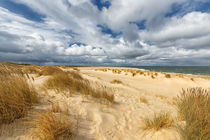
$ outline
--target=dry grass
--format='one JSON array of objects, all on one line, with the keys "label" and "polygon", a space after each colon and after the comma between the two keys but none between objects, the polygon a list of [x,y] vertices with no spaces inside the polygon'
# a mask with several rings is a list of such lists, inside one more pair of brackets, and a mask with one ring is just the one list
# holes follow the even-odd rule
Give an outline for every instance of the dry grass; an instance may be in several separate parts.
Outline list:
[{"label": "dry grass", "polygon": [[148,104],[149,103],[147,99],[144,97],[140,97],[140,102],[145,103],[143,104]]},{"label": "dry grass", "polygon": [[105,87],[101,86],[100,87],[96,85],[95,88],[93,88],[88,80],[84,79],[77,73],[65,72],[61,72],[63,73],[58,73],[53,75],[48,79],[44,85],[45,87],[49,89],[53,89],[57,91],[58,92],[67,92],[70,94],[75,93],[79,93],[86,96],[90,95],[91,96],[95,98],[97,98],[101,100],[105,99],[111,103],[114,103],[114,95],[112,94],[108,94],[108,93]]},{"label": "dry grass", "polygon": [[186,123],[187,124],[183,126],[179,126],[180,133],[182,137],[183,140],[206,140],[210,139],[210,90],[205,90],[201,88],[192,88],[187,90],[183,90],[181,94],[178,98],[177,103],[178,111],[180,116]]},{"label": "dry grass", "polygon": [[55,102],[53,102],[51,105],[51,111],[55,113],[59,113],[62,112],[62,111],[58,102],[53,103]]},{"label": "dry grass", "polygon": [[119,80],[113,79],[115,80],[113,80],[109,83],[116,84],[122,84],[123,82]]},{"label": "dry grass", "polygon": [[36,74],[40,72],[40,70],[38,66],[30,65],[28,66],[23,66],[22,69],[24,73],[32,74]]},{"label": "dry grass", "polygon": [[162,113],[158,114],[155,114],[153,118],[152,119],[144,118],[143,121],[144,124],[143,129],[145,130],[149,130],[153,129],[157,131],[164,128],[169,128],[174,126],[174,121],[169,114],[170,113]]},{"label": "dry grass", "polygon": [[171,78],[171,75],[169,74],[165,74],[166,79],[167,78]]},{"label": "dry grass", "polygon": [[32,121],[32,123],[34,127],[32,130],[31,135],[34,139],[39,140],[69,140],[73,139],[77,132],[78,126],[78,124],[74,125],[69,119],[69,116],[66,116],[62,114],[55,114],[51,112],[46,112],[48,113],[40,113],[37,118]]},{"label": "dry grass", "polygon": [[62,72],[63,72],[59,67],[53,66],[42,66],[41,69],[38,74],[39,76],[46,75],[51,75],[56,74]]},{"label": "dry grass", "polygon": [[182,74],[176,74],[176,76],[180,78],[184,78],[184,75]]},{"label": "dry grass", "polygon": [[0,124],[3,123],[10,123],[14,121],[16,119],[22,117],[26,114],[28,110],[33,104],[38,102],[37,92],[36,91],[32,85],[27,82],[28,81],[25,74],[19,69],[15,67],[6,66],[1,64],[0,65],[0,114]]},{"label": "dry grass", "polygon": [[190,78],[191,81],[195,81],[194,78]]},{"label": "dry grass", "polygon": [[155,79],[155,76],[153,75],[150,76],[152,77],[150,78]]}]

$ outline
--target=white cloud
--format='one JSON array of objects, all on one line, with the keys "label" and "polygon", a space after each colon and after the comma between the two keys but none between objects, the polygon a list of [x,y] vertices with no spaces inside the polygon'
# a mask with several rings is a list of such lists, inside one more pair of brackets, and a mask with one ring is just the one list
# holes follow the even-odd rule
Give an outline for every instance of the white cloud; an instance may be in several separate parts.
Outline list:
[{"label": "white cloud", "polygon": [[[41,14],[45,15],[42,22],[37,22],[29,20],[20,15],[18,15],[0,7],[0,60],[12,60],[20,62],[24,61],[51,64],[57,64],[61,63],[70,64],[114,64],[146,65],[161,64],[183,64],[191,61],[197,63],[197,60],[205,60],[205,58],[210,58],[209,54],[210,50],[210,13],[192,12],[188,13],[182,17],[179,15],[171,17],[165,17],[165,14],[171,11],[171,6],[176,3],[188,2],[188,0],[137,0],[109,0],[112,5],[108,8],[103,8],[101,12],[96,6],[92,4],[90,0],[37,0],[33,1],[25,0],[12,0],[15,2],[24,4]],[[109,28],[118,33],[123,33],[114,38],[110,35],[101,32],[101,28],[96,25],[102,25]],[[135,23],[145,20],[146,28],[139,30]],[[206,59],[205,64],[210,64]],[[194,58],[194,55],[199,56]]]}]

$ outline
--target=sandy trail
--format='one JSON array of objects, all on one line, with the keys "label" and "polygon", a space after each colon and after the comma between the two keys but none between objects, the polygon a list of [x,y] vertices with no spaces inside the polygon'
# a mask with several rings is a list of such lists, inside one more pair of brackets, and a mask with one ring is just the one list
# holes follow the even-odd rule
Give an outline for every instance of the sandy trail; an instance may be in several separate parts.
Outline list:
[{"label": "sandy trail", "polygon": [[[168,129],[163,129],[157,132],[153,131],[147,132],[142,129],[142,119],[146,117],[152,117],[154,113],[165,112],[169,112],[175,119],[177,115],[176,107],[173,103],[175,98],[180,92],[182,88],[197,87],[209,88],[210,80],[207,80],[194,75],[194,81],[190,80],[191,76],[185,76],[184,78],[180,78],[174,75],[170,78],[165,78],[163,74],[159,73],[157,77],[153,79],[149,76],[137,75],[133,77],[130,73],[113,74],[112,71],[102,72],[104,71],[95,71],[96,67],[80,67],[80,72],[84,78],[86,78],[92,82],[101,84],[111,88],[115,96],[115,104],[110,106],[101,104],[96,100],[91,98],[84,98],[78,94],[74,95],[71,97],[67,97],[63,95],[49,91],[47,95],[40,91],[42,98],[42,103],[34,108],[45,109],[51,104],[48,102],[58,102],[61,104],[66,104],[72,110],[80,114],[80,121],[78,133],[75,140],[180,140],[179,135],[174,128]],[[30,128],[30,126],[23,126],[27,129],[20,131],[11,132],[14,134],[8,134],[8,137],[4,136],[0,137],[1,140],[12,139],[22,140],[26,139],[30,139],[26,130]],[[44,76],[40,77],[35,77],[34,85],[39,91],[43,82],[49,77]],[[15,122],[12,127],[8,129],[13,131],[22,126],[23,122],[21,119]],[[109,83],[115,79],[122,81],[122,84],[115,84]],[[140,101],[140,97],[144,97],[149,103],[145,103]],[[13,127],[18,125],[18,128]]]}]

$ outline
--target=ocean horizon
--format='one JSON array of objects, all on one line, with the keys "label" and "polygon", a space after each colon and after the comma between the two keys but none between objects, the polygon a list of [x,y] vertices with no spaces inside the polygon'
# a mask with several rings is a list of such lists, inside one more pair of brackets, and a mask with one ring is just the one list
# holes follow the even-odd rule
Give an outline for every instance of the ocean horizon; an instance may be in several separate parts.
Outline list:
[{"label": "ocean horizon", "polygon": [[159,72],[176,73],[188,74],[201,75],[210,76],[210,66],[127,66],[125,67],[135,68],[139,68],[137,69],[152,71]]}]

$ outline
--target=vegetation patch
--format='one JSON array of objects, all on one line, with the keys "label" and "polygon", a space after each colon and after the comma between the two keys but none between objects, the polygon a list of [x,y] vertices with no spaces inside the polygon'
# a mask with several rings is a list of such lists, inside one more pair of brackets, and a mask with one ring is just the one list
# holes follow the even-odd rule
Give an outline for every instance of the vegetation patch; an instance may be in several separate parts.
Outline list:
[{"label": "vegetation patch", "polygon": [[26,74],[22,73],[23,72],[19,69],[15,67],[9,67],[4,65],[0,65],[0,114],[0,124],[5,123],[10,123],[14,121],[14,120],[24,116],[26,114],[28,110],[33,104],[38,102],[38,98],[37,93],[33,86],[29,83],[27,81]]},{"label": "vegetation patch", "polygon": [[170,113],[161,113],[159,114],[155,114],[153,118],[149,119],[150,118],[144,118],[143,121],[144,124],[143,129],[145,130],[149,130],[153,129],[157,131],[164,128],[169,128],[174,126],[174,121],[169,114]]},{"label": "vegetation patch", "polygon": [[148,100],[144,97],[140,97],[140,102],[147,104],[148,104]]},{"label": "vegetation patch", "polygon": [[78,124],[74,124],[69,120],[69,116],[66,116],[62,114],[56,114],[50,111],[46,113],[40,113],[37,118],[32,121],[32,123],[34,127],[32,130],[31,135],[34,139],[41,140],[70,140],[74,138],[77,132],[78,126]]},{"label": "vegetation patch", "polygon": [[169,74],[165,74],[166,79],[167,78],[171,78],[171,75]]},{"label": "vegetation patch", "polygon": [[110,82],[113,84],[122,84],[123,82],[119,80],[118,80],[115,79]]},{"label": "vegetation patch", "polygon": [[38,74],[39,76],[46,75],[44,76],[49,75],[51,75],[56,74],[62,72],[63,72],[59,67],[53,66],[43,66]]},{"label": "vegetation patch", "polygon": [[89,95],[95,98],[102,100],[104,99],[112,103],[114,103],[114,95],[112,94],[108,94],[106,87],[94,85],[96,86],[92,87],[90,83],[87,79],[83,79],[79,74],[80,73],[65,72],[61,72],[63,73],[58,73],[53,75],[45,82],[44,86],[49,89],[53,89],[57,91],[58,92],[67,92],[71,94],[72,93],[79,93],[85,96],[89,96]]},{"label": "vegetation patch", "polygon": [[201,88],[189,88],[191,89],[183,90],[180,96],[178,97],[177,102],[178,112],[180,116],[181,119],[185,121],[185,125],[183,126],[178,126],[181,135],[183,140],[206,140],[210,139],[210,92],[209,90],[205,90]]}]

